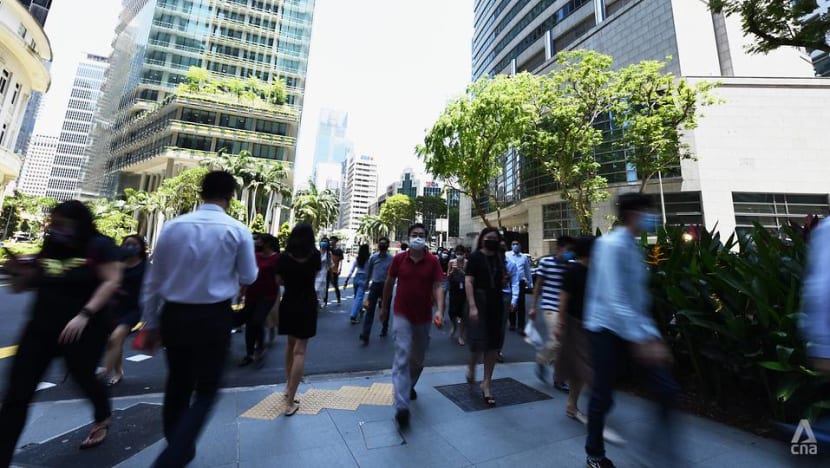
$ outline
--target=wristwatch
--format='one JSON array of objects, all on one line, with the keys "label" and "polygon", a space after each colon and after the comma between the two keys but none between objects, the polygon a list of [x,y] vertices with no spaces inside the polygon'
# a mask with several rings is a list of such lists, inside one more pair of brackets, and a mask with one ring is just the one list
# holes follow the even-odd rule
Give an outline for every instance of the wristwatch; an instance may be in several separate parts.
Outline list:
[{"label": "wristwatch", "polygon": [[88,308],[86,307],[85,307],[81,309],[80,314],[83,315],[88,318],[92,318],[92,317],[94,314],[94,312]]}]

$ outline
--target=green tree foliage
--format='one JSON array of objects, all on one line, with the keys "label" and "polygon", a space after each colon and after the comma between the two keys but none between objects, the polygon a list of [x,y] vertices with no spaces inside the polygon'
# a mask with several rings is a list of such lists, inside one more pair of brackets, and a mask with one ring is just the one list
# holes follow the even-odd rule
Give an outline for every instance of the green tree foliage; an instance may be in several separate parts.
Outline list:
[{"label": "green tree foliage", "polygon": [[250,231],[256,233],[265,233],[265,220],[261,213],[257,213],[252,223],[249,227]]},{"label": "green tree foliage", "polygon": [[188,70],[185,76],[185,84],[188,90],[194,92],[205,92],[211,85],[211,80],[212,82],[211,74],[207,69],[199,67],[191,66]]},{"label": "green tree foliage", "polygon": [[359,226],[357,232],[358,237],[367,241],[376,242],[381,237],[385,237],[389,236],[390,230],[390,226],[378,215],[367,215],[362,218]]},{"label": "green tree foliage", "polygon": [[482,196],[489,196],[498,211],[498,199],[491,194],[490,188],[491,182],[502,173],[501,157],[517,142],[528,116],[523,106],[521,89],[515,86],[516,79],[500,75],[493,78],[483,78],[470,85],[463,96],[449,103],[440,117],[427,132],[423,143],[416,148],[416,152],[424,161],[427,170],[436,177],[470,197],[478,215],[487,226],[491,225],[487,215],[487,206],[482,201]]},{"label": "green tree foliage", "polygon": [[309,188],[307,189],[298,191],[293,201],[293,208],[295,219],[299,222],[310,223],[316,234],[322,229],[326,229],[333,225],[337,219],[339,214],[339,201],[335,192],[331,190],[327,189],[320,191],[312,181],[309,181]]},{"label": "green tree foliage", "polygon": [[441,218],[445,218],[447,215],[447,205],[446,200],[440,197],[432,196],[418,196],[415,200],[415,211],[422,214],[426,218],[434,219]]},{"label": "green tree foliage", "polygon": [[291,228],[287,222],[281,225],[278,232],[277,236],[281,250],[286,247],[291,230]]},{"label": "green tree foliage", "polygon": [[286,97],[287,93],[285,83],[285,81],[279,79],[275,79],[270,82],[268,89],[268,99],[272,104],[277,105],[282,105],[286,103]]},{"label": "green tree foliage", "polygon": [[709,0],[709,8],[716,13],[724,13],[728,15],[739,15],[744,34],[754,36],[755,42],[748,48],[751,53],[767,53],[783,46],[803,47],[830,53],[830,46],[827,41],[830,33],[830,12],[816,13],[818,6],[817,0]]},{"label": "green tree foliage", "polygon": [[407,226],[414,223],[416,211],[415,210],[415,204],[411,198],[403,194],[395,194],[387,199],[382,206],[379,215],[380,219],[395,232],[396,237],[399,238],[406,232]]},{"label": "green tree foliage", "polygon": [[125,237],[136,232],[138,221],[133,217],[128,202],[121,200],[115,200],[99,199],[91,202],[87,203],[94,216],[97,229],[103,234],[114,239],[117,244],[121,243]]},{"label": "green tree foliage", "polygon": [[49,212],[58,202],[52,198],[28,195],[21,192],[15,191],[13,195],[5,197],[3,201],[2,220],[2,230],[3,238],[11,237],[16,232],[23,232],[31,235],[36,238],[42,234]]}]

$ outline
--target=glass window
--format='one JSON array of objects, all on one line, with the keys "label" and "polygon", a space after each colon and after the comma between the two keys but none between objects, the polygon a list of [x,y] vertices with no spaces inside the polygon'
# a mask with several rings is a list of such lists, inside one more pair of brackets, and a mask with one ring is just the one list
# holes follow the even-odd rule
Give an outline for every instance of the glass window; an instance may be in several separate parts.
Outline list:
[{"label": "glass window", "polygon": [[567,202],[559,202],[551,204],[544,205],[542,214],[543,228],[543,240],[554,240],[563,235],[579,236],[580,230],[575,214]]},{"label": "glass window", "polygon": [[733,192],[732,197],[736,223],[736,230],[740,235],[751,231],[754,223],[758,223],[762,226],[771,229],[776,229],[793,221],[799,223],[803,222],[806,216],[812,214],[823,216],[827,214],[830,207],[827,194],[796,194],[774,193],[751,193]]},{"label": "glass window", "polygon": [[225,114],[221,114],[220,119],[220,126],[237,129],[244,130],[251,130],[253,125],[253,119]]},{"label": "glass window", "polygon": [[182,111],[182,115],[181,119],[184,121],[198,123],[200,124],[213,125],[215,124],[216,113],[197,109],[185,108]]}]

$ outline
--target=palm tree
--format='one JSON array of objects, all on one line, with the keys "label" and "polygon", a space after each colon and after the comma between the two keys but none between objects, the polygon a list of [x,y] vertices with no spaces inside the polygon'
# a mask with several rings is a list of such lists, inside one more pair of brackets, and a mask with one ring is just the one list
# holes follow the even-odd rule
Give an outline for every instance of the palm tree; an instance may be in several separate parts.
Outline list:
[{"label": "palm tree", "polygon": [[364,239],[371,241],[375,241],[381,237],[388,236],[390,231],[390,227],[379,215],[368,215],[363,217],[357,230],[357,234]]},{"label": "palm tree", "polygon": [[[265,224],[268,228],[272,225],[274,216],[279,222],[279,208],[276,208],[275,214],[275,201],[281,205],[284,198],[290,197],[291,193],[285,182],[287,178],[287,173],[282,163],[278,162],[268,165],[262,176],[262,187],[268,195],[268,199],[266,207]],[[281,196],[279,200],[275,200],[277,196]]]},{"label": "palm tree", "polygon": [[309,181],[309,189],[298,191],[293,206],[294,214],[298,221],[311,224],[316,233],[321,228],[326,228],[332,225],[336,220],[339,213],[339,201],[335,193],[331,190],[327,189],[320,191],[312,181]]}]

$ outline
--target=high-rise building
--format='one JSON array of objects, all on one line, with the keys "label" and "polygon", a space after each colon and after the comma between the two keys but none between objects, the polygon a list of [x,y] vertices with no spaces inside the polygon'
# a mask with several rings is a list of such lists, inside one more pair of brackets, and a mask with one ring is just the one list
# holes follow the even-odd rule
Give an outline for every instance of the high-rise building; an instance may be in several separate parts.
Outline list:
[{"label": "high-rise building", "polygon": [[90,54],[84,54],[77,67],[75,77],[68,102],[46,192],[46,196],[62,201],[78,198],[80,194],[79,188],[86,167],[87,159],[86,152],[93,123],[96,108],[108,63],[107,57]]},{"label": "high-rise building", "polygon": [[55,136],[37,134],[32,137],[27,149],[17,186],[19,191],[27,195],[42,196],[46,195],[48,183],[51,174],[56,152],[58,146],[59,138]]},{"label": "high-rise building", "polygon": [[[816,74],[820,76],[830,77],[830,54],[823,51],[814,50],[810,52],[810,56],[815,68]],[[830,9],[830,0],[817,0],[817,10],[812,14],[814,15],[827,14]]]},{"label": "high-rise building", "polygon": [[353,231],[357,230],[363,217],[369,214],[369,207],[376,201],[378,183],[377,164],[371,156],[363,155],[359,156],[351,155],[342,163],[342,181],[339,228]]},{"label": "high-rise building", "polygon": [[[233,155],[247,149],[254,157],[284,162],[292,185],[297,131],[302,109],[313,12],[314,0],[131,0],[125,2],[119,25],[90,148],[90,168],[83,189],[90,193],[113,193],[128,186],[153,191],[164,178],[171,177],[224,149]],[[208,79],[190,87],[178,87],[199,69],[207,70]],[[286,94],[284,104],[270,94],[271,84],[278,80],[284,82]],[[239,79],[249,84],[254,76],[256,92],[237,93]]]},{"label": "high-rise building", "polygon": [[17,0],[27,8],[32,17],[37,21],[40,26],[44,26],[51,6],[52,0]]},{"label": "high-rise building", "polygon": [[52,60],[52,53],[49,41],[41,26],[23,5],[16,1],[0,2],[0,30],[4,31],[0,36],[0,206],[7,184],[19,176],[21,165],[20,158],[14,151],[26,108],[31,96],[35,92],[46,92],[50,85],[50,74],[46,64]]},{"label": "high-rise building", "polygon": [[[617,68],[644,60],[664,60],[671,57],[666,70],[693,83],[708,79],[721,83],[714,92],[723,102],[706,108],[697,128],[683,135],[696,159],[683,161],[678,170],[646,185],[645,191],[654,197],[668,224],[699,225],[726,233],[747,231],[754,221],[773,229],[791,220],[802,221],[805,213],[827,213],[830,169],[826,162],[826,152],[819,138],[830,118],[830,108],[824,105],[830,97],[830,82],[815,78],[812,66],[800,50],[784,47],[766,54],[749,55],[745,48],[753,39],[742,34],[740,18],[710,13],[706,2],[679,0],[476,0],[473,45],[473,77],[526,71],[543,75],[554,69],[556,53],[585,48],[613,56]],[[503,172],[489,189],[500,200],[502,224],[509,230],[527,235],[531,256],[550,253],[558,235],[580,231],[569,205],[561,200],[551,178],[538,163],[515,153],[506,156]],[[639,189],[641,177],[626,161],[622,148],[594,154],[601,164],[600,173],[609,182],[610,200],[592,206],[594,228],[608,229],[616,194]],[[462,195],[459,210],[461,236],[471,240],[483,225],[472,213],[470,198]],[[604,125],[608,137],[613,126],[611,115]],[[486,205],[491,220],[496,218],[495,207]]]},{"label": "high-rise building", "polygon": [[323,108],[320,112],[320,116],[315,147],[314,163],[334,163],[339,165],[349,157],[353,152],[353,147],[352,143],[346,136],[348,124],[348,114],[342,111]]}]

